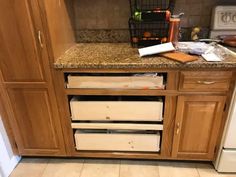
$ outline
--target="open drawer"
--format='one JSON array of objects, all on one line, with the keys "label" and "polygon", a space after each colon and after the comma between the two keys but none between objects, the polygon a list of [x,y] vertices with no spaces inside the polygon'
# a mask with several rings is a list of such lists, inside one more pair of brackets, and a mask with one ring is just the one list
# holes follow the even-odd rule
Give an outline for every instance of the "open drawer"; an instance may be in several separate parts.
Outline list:
[{"label": "open drawer", "polygon": [[163,79],[163,75],[147,74],[118,74],[105,74],[103,75],[94,75],[96,76],[90,75],[68,75],[67,79],[68,81],[67,88],[86,88],[107,89],[164,89]]},{"label": "open drawer", "polygon": [[73,97],[70,102],[72,120],[80,120],[115,121],[162,121],[163,117],[163,105],[162,101],[157,101],[159,100],[153,101],[132,100],[125,99],[122,101],[113,101],[114,99],[109,100],[105,101],[101,99],[94,100],[94,101],[90,100],[86,101],[80,98],[82,97]]},{"label": "open drawer", "polygon": [[149,134],[127,133],[122,133],[118,132],[108,133],[93,133],[77,130],[75,133],[75,137],[76,149],[79,150],[86,150],[107,151],[137,151],[154,152],[158,152],[160,149],[160,135],[158,131],[154,134]]}]

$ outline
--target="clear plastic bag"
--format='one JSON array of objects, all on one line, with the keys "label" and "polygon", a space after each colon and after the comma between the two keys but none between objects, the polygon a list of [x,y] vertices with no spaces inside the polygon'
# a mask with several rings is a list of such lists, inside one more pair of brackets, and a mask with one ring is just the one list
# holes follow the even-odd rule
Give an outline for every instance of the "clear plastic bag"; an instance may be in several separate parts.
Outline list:
[{"label": "clear plastic bag", "polygon": [[227,51],[220,47],[216,44],[212,43],[214,44],[211,44],[213,48],[210,52],[213,53],[221,59],[221,61],[222,61],[229,56],[229,53]]},{"label": "clear plastic bag", "polygon": [[[220,45],[215,42],[208,44],[204,42],[179,42],[176,47],[177,47],[177,50],[183,52],[197,55],[201,56],[205,56],[210,55],[208,56],[214,55],[216,59],[217,58],[219,59],[215,61],[221,61],[222,61],[230,55],[231,55],[234,53],[234,55],[236,55],[235,53],[226,48]],[[215,60],[208,60],[210,61],[214,61]],[[208,61],[205,57],[204,58]]]}]

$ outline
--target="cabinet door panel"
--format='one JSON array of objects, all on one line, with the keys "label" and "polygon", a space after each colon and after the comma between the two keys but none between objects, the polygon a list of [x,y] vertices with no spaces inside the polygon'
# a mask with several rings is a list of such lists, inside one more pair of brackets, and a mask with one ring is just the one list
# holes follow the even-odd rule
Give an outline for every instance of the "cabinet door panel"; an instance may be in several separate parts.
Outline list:
[{"label": "cabinet door panel", "polygon": [[222,117],[223,108],[225,101],[225,96],[180,96],[178,100],[178,104],[176,118],[176,129],[174,138],[173,151],[173,156],[178,157],[185,158],[208,159],[212,159],[214,155],[214,151],[216,142],[218,135],[221,121]]},{"label": "cabinet door panel", "polygon": [[16,139],[20,154],[26,155],[33,154],[47,154],[51,155],[60,153],[61,150],[63,150],[63,136],[61,132],[60,125],[57,115],[53,109],[53,105],[50,101],[50,96],[47,90],[43,88],[39,89],[16,88],[14,89],[8,89],[8,94],[10,98],[11,105],[13,108],[13,115],[15,132],[17,132]]},{"label": "cabinet door panel", "polygon": [[30,8],[26,0],[19,0],[15,1],[11,0],[1,1],[0,8],[0,46],[0,69],[1,69],[4,81],[10,82],[21,81],[43,81],[44,79],[43,73],[41,65],[41,60],[40,55],[38,50],[37,37],[37,32],[34,31],[33,23],[30,12]]}]

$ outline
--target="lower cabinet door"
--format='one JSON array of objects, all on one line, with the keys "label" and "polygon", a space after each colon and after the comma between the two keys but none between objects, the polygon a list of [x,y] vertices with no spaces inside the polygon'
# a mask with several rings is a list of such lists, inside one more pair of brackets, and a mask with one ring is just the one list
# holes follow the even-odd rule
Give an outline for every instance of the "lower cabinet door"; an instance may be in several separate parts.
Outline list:
[{"label": "lower cabinet door", "polygon": [[9,88],[8,91],[12,112],[11,121],[12,126],[14,130],[14,134],[19,151],[20,155],[45,155],[49,156],[60,155],[65,155],[65,150],[64,143],[59,116],[58,116],[56,103],[52,94],[54,93],[49,93],[48,88]]},{"label": "lower cabinet door", "polygon": [[203,96],[199,95],[197,96],[179,96],[178,100],[175,125],[175,130],[173,146],[172,155],[173,157],[185,159],[200,159],[213,160],[215,153],[215,148],[217,140],[219,133],[220,126],[222,121],[222,117],[225,101],[225,96]]}]

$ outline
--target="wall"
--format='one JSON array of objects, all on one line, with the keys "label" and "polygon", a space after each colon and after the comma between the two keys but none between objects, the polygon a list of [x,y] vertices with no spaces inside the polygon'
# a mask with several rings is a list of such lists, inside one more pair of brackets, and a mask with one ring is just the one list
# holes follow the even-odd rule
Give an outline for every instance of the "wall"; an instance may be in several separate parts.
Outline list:
[{"label": "wall", "polygon": [[60,56],[69,48],[75,43],[73,27],[74,27],[74,16],[73,4],[71,0],[63,0],[65,1],[57,0],[42,0],[44,1],[40,1],[40,3],[43,3],[45,11],[47,18],[47,23],[49,31],[51,47],[52,47],[52,56],[55,60]]},{"label": "wall", "polygon": [[[77,42],[118,42],[129,41],[128,20],[130,16],[130,11],[129,0],[88,0],[74,0],[75,22],[75,27]],[[217,4],[227,4],[236,0],[176,0],[176,4],[174,12],[176,14],[182,12],[186,13],[185,14],[182,20],[182,27],[184,27],[184,32],[186,29],[190,29],[194,26],[200,26],[205,28],[209,28],[210,24],[212,8]]]},{"label": "wall", "polygon": [[13,152],[12,152],[10,144],[5,130],[3,126],[2,120],[0,116],[0,177],[6,177],[10,175],[10,174],[18,163],[20,159],[20,157],[16,156],[14,156]]},{"label": "wall", "polygon": [[101,41],[108,42],[112,40],[119,42],[126,41],[129,35],[128,28],[128,20],[130,15],[129,2],[128,0],[88,0],[90,1],[84,0],[74,0],[75,20],[75,26],[77,41],[79,42]]}]

